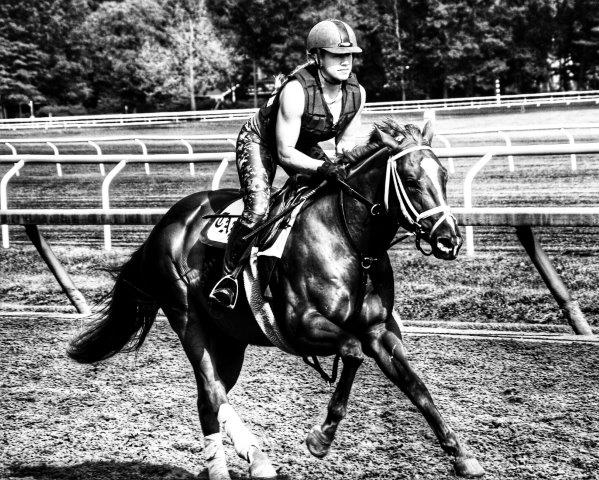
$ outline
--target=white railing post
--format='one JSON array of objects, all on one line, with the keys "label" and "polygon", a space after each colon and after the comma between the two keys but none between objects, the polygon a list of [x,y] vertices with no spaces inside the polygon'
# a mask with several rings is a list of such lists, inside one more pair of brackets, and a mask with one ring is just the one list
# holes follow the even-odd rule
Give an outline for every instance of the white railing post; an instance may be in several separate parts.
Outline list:
[{"label": "white railing post", "polygon": [[423,112],[423,120],[426,125],[426,121],[430,121],[433,127],[434,128],[436,124],[436,111],[433,109],[425,109]]},{"label": "white railing post", "polygon": [[212,181],[211,190],[215,190],[219,189],[220,185],[220,181],[224,173],[229,161],[235,160],[235,154],[228,154],[224,156],[215,173]]},{"label": "white railing post", "polygon": [[[88,143],[96,149],[97,155],[102,155],[102,152],[100,146],[96,143],[94,141],[88,140]],[[99,166],[101,175],[104,176],[106,175],[104,163],[100,163]]]},{"label": "white railing post", "polygon": [[[140,145],[142,149],[142,155],[146,156],[148,155],[147,148],[144,142],[143,142],[137,138],[133,140]],[[150,170],[149,163],[145,162],[144,165],[146,175],[150,175]]]},{"label": "white railing post", "polygon": [[[486,154],[468,171],[464,180],[464,208],[472,208],[472,186],[474,178],[481,169],[491,160],[493,153],[490,152]],[[467,256],[474,256],[474,249],[473,226],[466,226],[466,240]]]},{"label": "white railing post", "polygon": [[[11,143],[5,142],[6,146],[11,150],[11,154],[16,157],[17,156],[17,152],[16,149]],[[15,175],[18,177],[19,175],[20,177],[20,172],[21,171],[17,170]]]},{"label": "white railing post", "polygon": [[[14,164],[5,174],[0,181],[0,210],[4,210],[8,209],[7,198],[7,188],[8,182],[18,171],[25,163],[23,159]],[[2,225],[2,244],[4,248],[9,248],[9,234],[8,225]]]},{"label": "white railing post", "polygon": [[[445,148],[451,148],[451,145],[448,139],[442,135],[436,135],[435,138],[436,138],[443,143]],[[452,157],[448,157],[448,169],[451,174],[455,173],[455,169],[454,160]]]},{"label": "white railing post", "polygon": [[[190,143],[186,140],[184,139],[180,139],[184,146],[186,146],[189,154],[193,154],[193,148]],[[195,174],[195,166],[193,162],[189,162],[190,175],[192,176],[196,175]]]},{"label": "white railing post", "polygon": [[[565,129],[561,127],[561,132],[565,134],[569,141],[569,143],[573,145],[575,142],[573,135]],[[571,163],[571,167],[572,171],[576,171],[577,169],[577,158],[575,154],[571,154],[570,157]]]},{"label": "white railing post", "polygon": [[[505,144],[507,147],[511,147],[512,145],[510,137],[504,132],[500,130],[497,131],[498,135],[504,140]],[[514,159],[513,155],[508,155],[508,165],[510,173],[515,171]]]},{"label": "white railing post", "polygon": [[[54,155],[59,156],[59,152],[57,147],[51,142],[47,141],[46,144],[52,148],[53,152]],[[60,177],[62,177],[62,170],[61,165],[58,161],[56,164],[57,174]]]},{"label": "white railing post", "polygon": [[[109,189],[112,181],[116,176],[127,164],[127,160],[121,160],[108,174],[105,178],[102,185],[102,206],[103,210],[108,211],[110,208]],[[105,250],[111,250],[111,230],[110,225],[104,225],[104,242]]]}]

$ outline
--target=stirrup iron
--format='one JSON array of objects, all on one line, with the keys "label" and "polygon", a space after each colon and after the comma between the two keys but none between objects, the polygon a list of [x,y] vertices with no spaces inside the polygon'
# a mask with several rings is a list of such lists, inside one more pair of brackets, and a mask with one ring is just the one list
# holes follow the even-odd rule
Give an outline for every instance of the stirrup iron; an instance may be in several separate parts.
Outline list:
[{"label": "stirrup iron", "polygon": [[[215,285],[209,295],[209,299],[216,303],[224,308],[231,309],[231,310],[235,308],[238,296],[239,290],[238,282],[237,277],[234,272],[233,274],[228,274],[223,276]],[[215,294],[216,291],[221,289],[224,290],[230,290],[233,294],[231,303],[227,305],[223,304],[219,298]],[[227,282],[232,282],[232,288],[229,288]]]}]

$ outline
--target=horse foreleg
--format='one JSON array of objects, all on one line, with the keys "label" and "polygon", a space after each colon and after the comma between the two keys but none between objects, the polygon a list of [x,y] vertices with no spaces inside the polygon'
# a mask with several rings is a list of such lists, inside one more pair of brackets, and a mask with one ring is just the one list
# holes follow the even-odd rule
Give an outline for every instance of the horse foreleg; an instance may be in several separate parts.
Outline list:
[{"label": "horse foreleg", "polygon": [[407,396],[423,415],[437,437],[443,450],[454,458],[454,467],[457,475],[465,477],[479,477],[484,475],[484,470],[476,459],[460,441],[452,429],[448,426],[435,405],[427,388],[409,364],[404,347],[399,337],[392,328],[382,327],[370,333],[367,343],[369,349],[366,353],[373,357],[386,376]]},{"label": "horse foreleg", "polygon": [[339,381],[329,402],[327,416],[322,426],[315,426],[308,435],[306,439],[306,443],[310,453],[318,458],[323,458],[329,451],[337,430],[338,426],[342,419],[346,416],[348,400],[356,373],[363,361],[363,354],[358,340],[348,340],[342,345],[340,353],[343,364],[342,370]]}]

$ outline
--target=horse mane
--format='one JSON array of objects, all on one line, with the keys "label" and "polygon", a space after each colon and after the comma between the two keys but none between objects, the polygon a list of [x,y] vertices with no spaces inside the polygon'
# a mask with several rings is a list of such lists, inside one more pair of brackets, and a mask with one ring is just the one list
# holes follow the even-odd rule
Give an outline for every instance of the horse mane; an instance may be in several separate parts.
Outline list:
[{"label": "horse mane", "polygon": [[377,132],[377,129],[394,137],[401,143],[415,143],[419,145],[427,143],[422,136],[420,129],[416,125],[408,124],[402,126],[397,123],[391,118],[388,118],[376,123],[370,133],[366,143],[355,147],[352,150],[344,152],[344,159],[352,163],[359,161],[379,149],[383,144]]}]

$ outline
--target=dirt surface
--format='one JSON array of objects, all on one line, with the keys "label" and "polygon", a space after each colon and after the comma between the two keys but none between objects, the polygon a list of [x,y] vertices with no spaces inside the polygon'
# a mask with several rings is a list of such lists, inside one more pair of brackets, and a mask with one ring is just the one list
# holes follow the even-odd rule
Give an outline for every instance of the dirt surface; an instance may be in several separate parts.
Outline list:
[{"label": "dirt surface", "polygon": [[[138,355],[123,355],[93,368],[72,363],[63,352],[67,342],[84,322],[52,315],[16,316],[0,313],[0,477],[34,480],[142,480],[205,478],[201,433],[196,412],[196,391],[191,369],[176,338],[163,319],[159,320]],[[410,336],[405,340],[412,360],[446,418],[477,455],[491,479],[599,479],[599,357],[596,345],[531,343]],[[302,361],[271,349],[250,347],[242,377],[229,398],[260,437],[283,479],[454,479],[450,463],[420,414],[381,374],[369,360],[359,371],[348,412],[330,456],[321,461],[310,456],[302,442],[310,428],[323,419],[332,390]],[[420,320],[493,323],[518,322],[565,325],[555,303],[509,229],[475,229],[477,256],[446,263],[420,256],[409,243],[395,248],[390,252],[396,275],[396,306],[404,320]],[[475,205],[596,205],[599,197],[599,156],[579,155],[577,172],[569,170],[569,156],[541,158],[516,157],[516,173],[507,172],[505,159],[494,160],[475,182]],[[102,227],[47,227],[41,229],[90,304],[112,287],[109,277],[96,269],[105,263],[121,264],[148,233],[150,227],[113,227],[113,252],[101,252]],[[69,312],[65,297],[19,227],[11,227],[11,250],[0,249],[0,312],[10,312],[31,306]],[[54,165],[26,167],[9,185],[9,208],[99,207],[102,178],[96,166],[64,166],[64,177],[57,177]],[[593,327],[599,324],[599,264],[596,251],[598,229],[539,229],[540,239]],[[187,165],[154,165],[148,177],[141,166],[128,166],[111,187],[112,207],[169,206],[182,196],[209,185],[216,165],[196,165],[196,177],[189,176]],[[482,116],[438,117],[439,128],[464,128],[480,125],[519,125],[593,121],[597,109]],[[462,205],[462,180],[475,159],[456,160],[456,171],[447,187],[451,204]],[[233,478],[248,478],[247,468],[227,443]],[[205,132],[189,125],[187,133],[234,132],[240,126],[233,122],[229,125],[210,124]],[[455,145],[476,143],[502,144],[498,137],[455,141]],[[236,186],[236,173],[229,167],[222,186]],[[534,142],[564,141],[540,136]],[[597,140],[577,136],[577,141]]]},{"label": "dirt surface", "polygon": [[[45,317],[0,317],[1,368],[0,399],[1,437],[0,478],[37,480],[80,479],[147,480],[205,478],[201,434],[195,408],[196,391],[190,367],[175,336],[161,317],[138,354],[121,355],[97,367],[81,366],[65,358],[65,342],[79,329],[80,320]],[[411,360],[432,393],[444,416],[470,446],[487,471],[486,479],[599,479],[599,359],[596,346],[408,337],[406,341]],[[323,461],[310,457],[302,441],[313,424],[322,421],[331,390],[318,376],[298,359],[272,349],[250,347],[240,381],[229,396],[233,405],[261,438],[282,479],[454,479],[449,459],[444,455],[422,417],[397,389],[386,380],[371,361],[366,361],[357,376],[347,418],[342,424],[332,452]],[[227,442],[231,470],[235,478],[248,478],[247,469]]]}]

